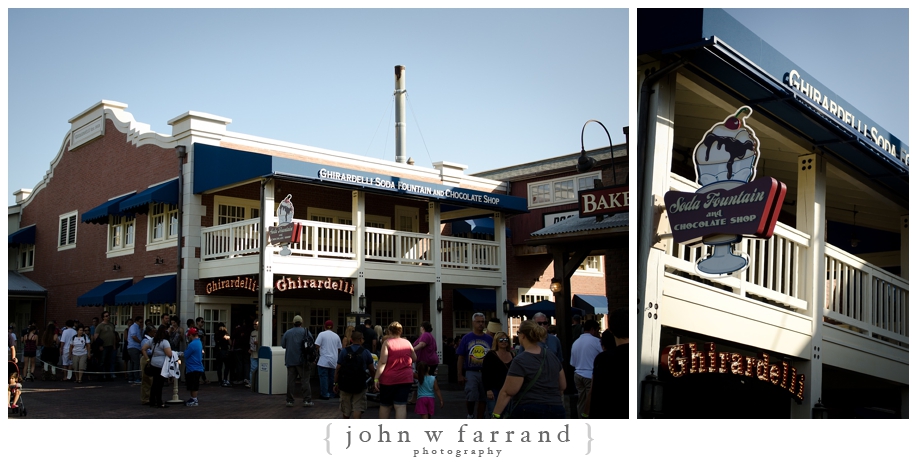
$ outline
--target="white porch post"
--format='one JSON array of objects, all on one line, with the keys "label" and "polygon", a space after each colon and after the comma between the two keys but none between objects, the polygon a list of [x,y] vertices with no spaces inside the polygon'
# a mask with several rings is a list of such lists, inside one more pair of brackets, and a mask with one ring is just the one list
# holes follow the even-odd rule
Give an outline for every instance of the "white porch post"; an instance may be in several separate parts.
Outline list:
[{"label": "white porch post", "polygon": [[[643,245],[651,246],[656,239],[655,232],[652,225],[657,212],[653,205],[654,197],[662,198],[668,187],[671,164],[674,134],[676,75],[673,73],[660,79],[654,86],[649,108],[647,132],[647,159],[645,177],[650,178],[649,187],[640,192],[649,196],[641,198],[641,206],[648,207],[645,219],[637,228],[643,234]],[[638,384],[638,398],[635,403],[640,403],[642,398],[639,383],[653,371],[659,376],[659,354],[658,347],[663,319],[664,307],[654,308],[660,304],[665,276],[664,265],[665,251],[650,247],[647,262],[638,262],[638,278],[645,278],[645,299],[640,301],[640,306],[637,312],[637,329],[638,367],[636,380]],[[660,318],[647,318],[647,312],[654,314],[660,313]]]},{"label": "white porch post", "polygon": [[508,299],[507,290],[507,251],[505,219],[501,212],[495,212],[493,217],[494,225],[495,240],[499,246],[498,254],[502,285],[496,291],[496,309],[497,315],[506,332],[510,332],[507,320],[508,314],[503,312],[503,302]]},{"label": "white porch post", "polygon": [[433,338],[441,344],[436,347],[439,358],[439,364],[443,363],[442,345],[443,337],[442,338],[444,318],[442,313],[437,310],[437,300],[442,297],[442,291],[441,274],[442,270],[441,251],[441,228],[440,203],[431,201],[428,205],[429,232],[432,239],[431,248],[433,265],[435,273],[435,281],[430,292],[430,317],[433,328]]},{"label": "white porch post", "polygon": [[365,294],[366,286],[365,275],[365,234],[366,230],[365,213],[365,193],[361,191],[352,191],[352,220],[355,227],[354,236],[354,250],[359,265],[357,277],[354,283],[354,293],[351,299],[351,313],[355,313],[361,315],[366,314],[360,309],[359,302],[360,296]]},{"label": "white porch post", "polygon": [[909,214],[901,216],[900,221],[901,244],[900,253],[901,277],[906,280],[909,279]]},{"label": "white porch post", "polygon": [[263,186],[263,200],[260,206],[264,219],[265,227],[261,231],[261,251],[263,255],[264,266],[261,270],[260,280],[262,281],[259,293],[259,304],[262,308],[260,324],[261,328],[261,345],[274,346],[273,321],[273,312],[277,305],[268,308],[264,306],[266,292],[273,289],[273,271],[272,267],[273,255],[273,246],[269,243],[268,234],[268,227],[275,225],[276,218],[275,201],[275,179],[269,179]]},{"label": "white porch post", "polygon": [[[807,301],[806,315],[812,318],[812,338],[808,349],[801,354],[803,361],[797,367],[798,372],[805,375],[805,392],[802,404],[792,404],[792,418],[810,419],[812,415],[812,408],[822,396],[822,336],[824,323],[826,274],[825,261],[826,235],[825,215],[826,193],[826,162],[823,155],[815,154],[807,154],[799,157],[797,162],[798,186],[796,201],[797,205],[797,229],[810,235],[809,248],[803,260],[805,279],[801,285],[803,289],[802,297]],[[830,403],[824,403],[830,408]]]}]

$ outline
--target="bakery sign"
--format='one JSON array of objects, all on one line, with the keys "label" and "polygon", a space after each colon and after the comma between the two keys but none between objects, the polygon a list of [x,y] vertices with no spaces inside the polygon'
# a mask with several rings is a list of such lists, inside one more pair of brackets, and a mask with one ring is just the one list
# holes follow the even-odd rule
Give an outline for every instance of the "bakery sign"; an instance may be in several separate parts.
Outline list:
[{"label": "bakery sign", "polygon": [[579,217],[588,217],[612,214],[620,212],[627,211],[629,207],[629,186],[619,187],[608,187],[579,191],[578,195],[579,209]]},{"label": "bakery sign", "polygon": [[717,351],[715,343],[709,342],[704,344],[703,349],[698,349],[698,344],[692,343],[671,345],[664,348],[661,357],[661,366],[666,368],[675,379],[693,374],[726,374],[742,376],[770,383],[787,391],[798,402],[803,401],[805,388],[805,375],[797,373],[796,368],[792,367],[785,361],[771,363],[768,353],[760,352],[755,357],[732,352]]},{"label": "bakery sign", "polygon": [[706,276],[723,276],[744,270],[750,264],[747,254],[736,254],[732,246],[745,238],[767,239],[772,236],[786,193],[786,185],[776,179],[768,177],[755,180],[757,161],[760,157],[760,144],[752,128],[747,125],[747,119],[752,113],[751,107],[743,106],[736,113],[710,128],[696,146],[694,152],[697,180],[701,187],[695,192],[668,191],[663,197],[674,241],[683,244],[702,243],[713,247],[713,253],[695,262],[695,271]]}]

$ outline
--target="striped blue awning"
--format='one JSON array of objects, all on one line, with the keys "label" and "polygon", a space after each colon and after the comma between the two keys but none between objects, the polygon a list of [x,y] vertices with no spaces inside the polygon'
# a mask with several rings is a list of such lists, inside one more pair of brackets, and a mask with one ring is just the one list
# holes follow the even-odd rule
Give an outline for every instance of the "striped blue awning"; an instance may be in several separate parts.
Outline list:
[{"label": "striped blue awning", "polygon": [[96,224],[109,224],[109,215],[117,215],[124,216],[133,214],[127,214],[120,211],[120,204],[124,201],[134,196],[134,192],[126,195],[109,200],[102,204],[82,214],[82,222]]},{"label": "striped blue awning", "polygon": [[146,211],[149,204],[154,202],[175,205],[179,204],[179,189],[178,178],[159,185],[151,187],[134,195],[129,199],[122,202],[119,207],[121,214],[133,214],[138,213],[142,214]]}]

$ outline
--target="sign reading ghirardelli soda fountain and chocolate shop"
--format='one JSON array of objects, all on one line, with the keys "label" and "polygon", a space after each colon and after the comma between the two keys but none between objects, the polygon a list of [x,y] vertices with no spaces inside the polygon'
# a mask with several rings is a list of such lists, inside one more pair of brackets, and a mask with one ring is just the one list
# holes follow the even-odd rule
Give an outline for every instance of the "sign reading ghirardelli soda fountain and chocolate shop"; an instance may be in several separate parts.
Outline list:
[{"label": "sign reading ghirardelli soda fountain and chocolate shop", "polygon": [[759,142],[752,128],[748,126],[746,120],[753,110],[744,105],[736,113],[710,128],[694,149],[694,156],[698,182],[702,187],[695,192],[683,192],[671,191],[665,194],[664,200],[675,242],[689,244],[699,241],[714,247],[713,254],[696,262],[696,270],[707,275],[724,275],[744,270],[749,262],[747,255],[738,255],[733,252],[732,244],[740,242],[744,237],[767,239],[772,235],[786,192],[786,185],[771,177],[754,180],[757,161],[760,156]]}]

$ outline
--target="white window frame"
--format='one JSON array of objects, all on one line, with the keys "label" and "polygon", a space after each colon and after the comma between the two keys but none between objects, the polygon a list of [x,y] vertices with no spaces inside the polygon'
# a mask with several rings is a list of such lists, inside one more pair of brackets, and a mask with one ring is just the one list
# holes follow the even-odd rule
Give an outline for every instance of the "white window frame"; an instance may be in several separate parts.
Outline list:
[{"label": "white window frame", "polygon": [[[77,243],[78,217],[78,211],[75,210],[59,216],[58,229],[58,250],[60,251],[75,248]],[[65,220],[73,220],[73,227],[72,236],[69,230],[69,223],[67,226],[67,233],[65,237],[64,232],[61,226]],[[61,244],[61,239],[65,239],[65,243]]]},{"label": "white window frame", "polygon": [[[579,185],[580,179],[585,178],[596,177],[601,180],[602,176],[600,171],[595,172],[589,172],[584,174],[555,178],[547,180],[529,183],[527,187],[527,200],[529,209],[541,208],[566,204],[577,203],[579,191],[593,189],[593,185],[589,185],[588,188],[581,189]],[[555,197],[555,184],[568,181],[572,181],[573,185],[572,198],[557,200]],[[548,199],[535,203],[533,192],[535,188],[547,186]]]},{"label": "white window frame", "polygon": [[[35,253],[35,244],[20,244],[17,259],[18,272],[29,272],[34,269]],[[25,265],[22,259],[26,259]]]},{"label": "white window frame", "polygon": [[[175,204],[155,203],[151,203],[148,210],[146,250],[154,250],[176,246],[178,241],[177,237],[178,235],[177,223],[178,219],[178,206]],[[157,217],[162,217],[163,223],[163,237],[159,238],[154,238],[154,233]],[[162,213],[156,213],[156,207],[162,207]],[[172,218],[176,222],[174,231],[171,222]]]},{"label": "white window frame", "polygon": [[[339,224],[353,225],[353,214],[349,211],[344,211],[314,207],[307,207],[307,219],[311,221],[316,221]],[[391,229],[391,217],[366,214],[366,221],[367,227],[387,229]],[[313,219],[314,216],[319,219]]]},{"label": "white window frame", "polygon": [[115,328],[117,333],[121,333],[125,328],[132,324],[132,317],[133,319],[132,311],[133,307],[130,305],[108,305],[104,307],[104,311],[108,311],[110,315],[110,322]]},{"label": "white window frame", "polygon": [[[604,276],[604,270],[605,264],[603,255],[588,256],[574,273],[575,276]],[[591,259],[593,263],[588,262]]]},{"label": "white window frame", "polygon": [[256,200],[245,199],[226,196],[215,195],[214,199],[213,222],[214,226],[220,225],[220,205],[239,207],[244,207],[244,217],[236,221],[242,221],[254,218],[261,216],[260,202]]},{"label": "white window frame", "polygon": [[[110,258],[123,255],[133,254],[136,240],[136,218],[132,216],[131,217],[114,215],[110,215],[107,230],[107,257]],[[113,245],[113,234],[117,230],[121,236],[121,243],[117,245]]]},{"label": "white window frame", "polygon": [[550,289],[536,288],[518,288],[517,291],[519,299],[517,305],[522,306],[532,304],[542,300],[551,300],[554,296]]}]

